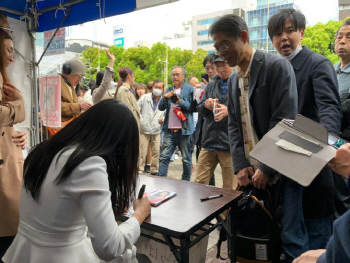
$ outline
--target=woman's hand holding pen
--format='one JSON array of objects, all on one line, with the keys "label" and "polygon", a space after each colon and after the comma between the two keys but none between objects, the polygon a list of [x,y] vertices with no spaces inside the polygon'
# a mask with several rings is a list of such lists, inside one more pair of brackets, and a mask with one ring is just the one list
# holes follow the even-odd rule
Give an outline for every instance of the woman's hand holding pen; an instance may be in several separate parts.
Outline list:
[{"label": "woman's hand holding pen", "polygon": [[140,199],[135,199],[133,202],[134,211],[133,217],[134,217],[139,221],[140,225],[141,225],[144,220],[150,215],[151,211],[151,203],[147,196],[145,196]]},{"label": "woman's hand holding pen", "polygon": [[133,203],[134,211],[135,211],[133,215],[139,222],[140,226],[145,219],[150,213],[151,211],[151,207],[150,205],[151,203],[148,198],[147,195],[145,197],[144,194],[146,186],[147,185],[143,184],[139,191],[138,195],[138,199],[135,199]]}]

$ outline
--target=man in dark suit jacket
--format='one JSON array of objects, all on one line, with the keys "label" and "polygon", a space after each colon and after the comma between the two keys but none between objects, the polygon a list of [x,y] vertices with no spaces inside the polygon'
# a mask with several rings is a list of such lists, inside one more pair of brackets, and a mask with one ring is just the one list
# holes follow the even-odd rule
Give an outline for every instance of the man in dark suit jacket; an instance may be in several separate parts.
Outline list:
[{"label": "man in dark suit jacket", "polygon": [[[305,46],[301,47],[301,40],[303,39],[306,22],[303,14],[293,9],[284,9],[270,18],[268,25],[269,36],[278,53],[289,61],[293,67],[296,77],[298,93],[298,113],[324,125],[329,132],[339,134],[342,115],[336,75],[332,63],[326,58],[312,51]],[[318,249],[325,248],[331,233],[331,217],[334,211],[333,195],[334,191],[332,172],[329,167],[325,167],[309,187],[304,187],[285,177],[281,192],[282,196],[282,234],[283,248],[289,258],[295,258],[308,249]]]},{"label": "man in dark suit jacket", "polygon": [[[238,185],[245,186],[251,183],[258,188],[265,188],[267,183],[275,178],[276,172],[262,163],[257,164],[254,172],[252,164],[249,158],[249,152],[257,141],[259,140],[280,121],[285,118],[290,119],[294,119],[297,112],[297,89],[293,69],[289,63],[284,59],[275,55],[264,53],[258,50],[253,50],[249,44],[249,38],[247,26],[243,19],[238,16],[229,14],[222,17],[213,23],[209,30],[209,32],[214,41],[214,46],[218,51],[219,55],[231,66],[237,66],[237,72],[232,75],[229,80],[228,127],[234,171],[238,177]],[[241,103],[245,99],[249,105],[242,105]],[[246,119],[242,122],[242,115]],[[253,175],[251,179],[248,175]]]}]

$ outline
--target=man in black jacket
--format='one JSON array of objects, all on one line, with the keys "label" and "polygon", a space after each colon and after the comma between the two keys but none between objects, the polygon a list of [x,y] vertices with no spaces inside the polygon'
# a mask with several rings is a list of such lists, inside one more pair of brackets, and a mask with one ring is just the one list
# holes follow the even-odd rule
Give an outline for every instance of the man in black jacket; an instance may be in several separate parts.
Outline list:
[{"label": "man in black jacket", "polygon": [[[339,134],[341,119],[341,111],[337,80],[335,72],[331,62],[326,58],[312,51],[305,46],[301,46],[306,22],[303,14],[293,9],[283,9],[269,19],[268,30],[271,41],[281,57],[286,58],[292,65],[296,76],[298,95],[298,113],[324,125],[329,132]],[[324,249],[331,234],[331,216],[334,211],[333,195],[334,189],[332,173],[330,167],[325,167],[308,188],[304,187],[289,179],[283,177],[281,185],[282,207],[282,231],[281,236],[285,253],[290,261],[309,249]]]},{"label": "man in black jacket", "polygon": [[[220,164],[222,170],[223,188],[228,189],[234,189],[236,186],[236,180],[233,170],[228,134],[228,120],[227,116],[228,94],[228,80],[234,69],[217,56],[213,62],[213,64],[218,74],[212,78],[205,90],[202,100],[197,107],[199,114],[204,117],[202,131],[201,146],[202,148],[200,152],[197,164],[196,176],[195,181],[204,184],[209,184],[210,179],[218,163]],[[216,107],[214,108],[214,103]]]}]

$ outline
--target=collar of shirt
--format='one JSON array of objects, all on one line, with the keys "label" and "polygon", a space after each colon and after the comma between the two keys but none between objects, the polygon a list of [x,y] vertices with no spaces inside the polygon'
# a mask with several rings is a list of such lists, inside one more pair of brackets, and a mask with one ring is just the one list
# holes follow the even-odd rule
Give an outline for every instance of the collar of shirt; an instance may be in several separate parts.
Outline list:
[{"label": "collar of shirt", "polygon": [[131,86],[124,82],[122,85],[128,87],[126,88],[131,89]]},{"label": "collar of shirt", "polygon": [[251,68],[252,63],[256,50],[254,49],[252,49],[252,52],[249,64],[246,72],[244,73],[238,65],[237,68],[237,74],[238,78],[245,78],[249,76]]},{"label": "collar of shirt", "polygon": [[341,68],[341,62],[339,62],[335,65],[337,73],[343,72],[348,73],[350,73],[350,63],[349,63],[343,68]]},{"label": "collar of shirt", "polygon": [[154,94],[151,95],[153,102],[153,111],[156,111],[158,104],[160,100],[160,98],[157,102],[155,99],[153,95]]},{"label": "collar of shirt", "polygon": [[69,87],[73,87],[72,86],[69,82],[67,78],[62,74],[60,74],[63,79]]}]

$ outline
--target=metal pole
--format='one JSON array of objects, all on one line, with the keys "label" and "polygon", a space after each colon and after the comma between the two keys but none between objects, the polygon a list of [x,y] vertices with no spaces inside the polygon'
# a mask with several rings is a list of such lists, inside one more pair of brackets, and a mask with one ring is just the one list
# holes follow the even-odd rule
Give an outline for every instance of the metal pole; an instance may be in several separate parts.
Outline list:
[{"label": "metal pole", "polygon": [[168,47],[166,43],[166,54],[165,67],[165,69],[166,67],[165,72],[166,70],[165,75],[166,73],[165,78],[165,83],[164,88],[166,89],[168,85]]},{"label": "metal pole", "polygon": [[[266,35],[267,33],[266,39],[266,43],[267,41],[266,46],[266,51],[268,54],[269,48],[268,43],[269,45],[269,40],[268,29],[266,29]],[[269,0],[267,2],[267,22],[269,19]]]},{"label": "metal pole", "polygon": [[40,132],[39,125],[39,113],[38,115],[39,109],[38,110],[39,101],[38,86],[37,71],[38,63],[37,65],[36,58],[35,39],[34,34],[36,33],[30,33],[31,37],[32,53],[31,67],[33,79],[32,88],[33,86],[33,97],[34,95],[33,102],[33,114],[34,130],[34,137],[35,139],[32,146],[36,145],[40,142],[40,138],[39,136]]}]

